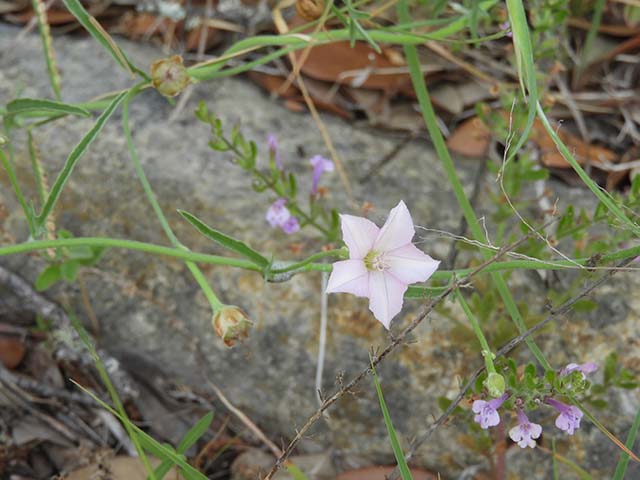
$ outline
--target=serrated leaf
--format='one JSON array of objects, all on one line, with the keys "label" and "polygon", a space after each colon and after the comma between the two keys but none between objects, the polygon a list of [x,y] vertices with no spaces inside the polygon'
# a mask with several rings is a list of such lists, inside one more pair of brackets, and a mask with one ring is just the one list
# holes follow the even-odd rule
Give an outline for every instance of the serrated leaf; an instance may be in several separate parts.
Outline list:
[{"label": "serrated leaf", "polygon": [[35,282],[35,286],[36,290],[41,291],[47,290],[49,288],[54,284],[59,281],[60,281],[62,277],[59,265],[55,264],[53,265],[49,265],[40,273]]},{"label": "serrated leaf", "polygon": [[249,259],[255,264],[263,269],[268,267],[270,263],[269,260],[243,242],[227,235],[207,225],[196,217],[186,211],[178,210],[179,213],[193,226],[201,233],[210,239],[224,247],[237,253]]},{"label": "serrated leaf", "polygon": [[42,99],[21,98],[12,101],[7,104],[7,113],[12,115],[23,114],[29,114],[30,117],[37,117],[41,116],[46,117],[54,115],[74,115],[84,117],[88,117],[91,115],[89,111],[82,107],[57,101]]}]

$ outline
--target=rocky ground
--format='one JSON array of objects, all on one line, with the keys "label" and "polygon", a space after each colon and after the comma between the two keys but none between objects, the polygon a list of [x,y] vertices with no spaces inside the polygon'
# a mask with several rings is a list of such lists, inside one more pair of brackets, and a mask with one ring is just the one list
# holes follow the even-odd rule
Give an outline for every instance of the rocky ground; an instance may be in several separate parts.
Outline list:
[{"label": "rocky ground", "polygon": [[[203,267],[212,285],[226,303],[242,305],[256,325],[247,341],[229,350],[212,332],[209,306],[182,262],[112,249],[97,266],[82,273],[99,328],[96,340],[138,377],[160,377],[205,393],[212,381],[277,444],[286,443],[318,406],[314,389],[320,310],[320,274],[301,275],[284,284],[266,284],[258,274],[227,268]],[[288,237],[269,228],[264,219],[265,209],[272,198],[258,197],[250,188],[250,180],[223,155],[208,149],[208,131],[192,115],[201,99],[229,126],[237,124],[266,151],[267,133],[278,135],[285,165],[310,184],[309,157],[327,152],[311,116],[292,113],[268,98],[258,88],[241,78],[227,78],[197,86],[183,110],[178,111],[152,90],[140,95],[131,107],[134,137],[144,168],[179,238],[194,251],[220,253],[175,213],[178,208],[191,211],[206,222],[240,238],[262,251],[291,259],[291,243],[303,243],[310,250],[318,246],[311,231]],[[383,168],[362,183],[357,181],[397,145],[399,136],[325,116],[324,119],[352,181],[357,202],[371,201],[375,207],[374,219],[383,220],[388,209],[404,198],[417,225],[456,232],[461,216],[436,156],[426,141],[414,140]],[[167,244],[136,178],[117,114],[79,163],[56,209],[56,224],[78,236],[111,236]],[[436,398],[456,395],[460,380],[482,361],[451,335],[454,323],[437,313],[417,329],[411,344],[396,352],[378,369],[396,428],[406,440],[422,432],[440,411]],[[626,367],[639,374],[640,276],[621,273],[592,296],[600,306],[588,315],[570,315],[538,338],[553,364],[559,367],[571,361],[601,361],[614,349]],[[341,401],[301,444],[300,452],[328,454],[333,467],[391,463],[393,459],[373,384],[369,379]],[[368,312],[366,303],[345,294],[329,297],[329,328],[323,387],[327,393],[335,390],[339,378],[349,379],[367,365],[370,348],[386,345],[388,335]],[[54,43],[62,75],[64,101],[79,102],[133,83],[91,38],[59,37]],[[49,97],[49,88],[39,37],[34,33],[15,41],[19,29],[0,25],[0,104],[17,97]],[[461,436],[469,431],[464,421],[454,421],[438,431],[418,453],[414,463],[451,478],[484,461],[462,446]],[[617,461],[617,449],[588,421],[574,438],[556,436],[549,416],[545,446],[553,435],[559,438],[559,450],[602,479]],[[69,119],[35,130],[46,170],[53,179],[73,146],[92,125],[93,119]],[[624,438],[640,403],[639,393],[614,390],[610,396],[610,408],[598,416],[619,438]],[[0,205],[5,207],[0,222],[2,245],[26,240],[25,225],[4,171],[0,173]],[[550,478],[551,461],[548,454],[511,448],[507,459],[514,478],[526,470],[528,478]],[[518,298],[529,303],[532,312],[544,309],[544,290],[527,276],[513,276],[512,281]],[[35,256],[0,257],[0,264],[33,282],[44,263]],[[58,286],[46,293],[54,300],[71,304],[80,317],[89,324],[78,286]],[[593,205],[589,192],[552,181],[547,184],[562,205],[568,202]],[[122,40],[121,45],[138,65],[147,66],[162,53],[148,46]],[[424,238],[421,247],[436,258],[446,258],[451,243],[439,235],[419,233]],[[459,161],[456,167],[470,193],[479,162]],[[331,203],[348,205],[337,174],[327,179]],[[15,146],[20,178],[28,179],[29,162],[24,142]],[[412,319],[420,304],[411,301],[397,321],[396,328]],[[481,194],[479,211],[491,207]],[[494,188],[493,179],[487,174],[484,188]]]}]

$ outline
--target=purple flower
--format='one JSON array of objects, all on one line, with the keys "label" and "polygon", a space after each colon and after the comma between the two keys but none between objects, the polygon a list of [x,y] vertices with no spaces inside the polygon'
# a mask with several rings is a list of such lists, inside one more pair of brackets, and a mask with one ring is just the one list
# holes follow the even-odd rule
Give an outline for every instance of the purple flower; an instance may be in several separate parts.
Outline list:
[{"label": "purple flower", "polygon": [[285,205],[287,201],[285,198],[280,198],[271,205],[267,211],[265,218],[273,228],[281,226],[292,216],[288,210]]},{"label": "purple flower", "polygon": [[560,376],[565,376],[576,370],[580,371],[584,380],[587,374],[595,372],[598,368],[597,364],[593,362],[587,362],[583,364],[570,363],[560,371]]},{"label": "purple flower", "polygon": [[267,141],[270,151],[270,153],[273,157],[275,161],[276,165],[279,170],[283,170],[283,166],[282,164],[281,157],[278,150],[278,145],[276,136],[273,134],[269,134]]},{"label": "purple flower", "polygon": [[290,234],[297,232],[300,228],[300,226],[297,218],[291,214],[286,206],[287,199],[283,198],[278,198],[269,208],[265,216],[266,220],[268,221],[272,228],[280,227],[285,233]]},{"label": "purple flower", "polygon": [[392,209],[382,229],[366,218],[348,215],[340,215],[343,239],[349,251],[349,260],[335,262],[326,290],[327,294],[342,292],[369,298],[369,308],[377,319],[389,330],[391,319],[401,311],[405,292],[409,284],[426,281],[437,269],[440,262],[425,254],[411,243],[415,231],[411,215],[403,201],[400,201],[396,207]]},{"label": "purple flower", "polygon": [[291,234],[296,232],[299,231],[300,227],[298,220],[295,216],[290,216],[281,226],[282,230],[287,234]]},{"label": "purple flower", "polygon": [[313,172],[311,194],[316,196],[319,182],[321,176],[323,172],[328,171],[334,171],[334,165],[332,161],[320,155],[316,155],[310,159],[310,163],[313,167]]},{"label": "purple flower", "polygon": [[477,414],[474,417],[474,421],[480,425],[484,429],[498,425],[500,422],[500,417],[497,410],[504,402],[508,398],[508,394],[504,393],[501,397],[489,401],[479,400],[474,401],[472,408],[473,412]]},{"label": "purple flower", "polygon": [[501,29],[508,32],[505,35],[510,38],[514,37],[513,36],[513,32],[512,34],[510,23],[507,21],[499,25]]},{"label": "purple flower", "polygon": [[580,421],[583,416],[583,412],[575,406],[568,405],[554,399],[548,398],[545,402],[557,410],[560,414],[556,419],[555,423],[556,427],[572,436],[575,430],[580,427]]},{"label": "purple flower", "polygon": [[528,418],[521,409],[517,408],[518,421],[518,425],[509,430],[509,437],[522,448],[530,447],[535,449],[536,443],[535,439],[539,438],[543,428],[538,424],[530,422]]}]

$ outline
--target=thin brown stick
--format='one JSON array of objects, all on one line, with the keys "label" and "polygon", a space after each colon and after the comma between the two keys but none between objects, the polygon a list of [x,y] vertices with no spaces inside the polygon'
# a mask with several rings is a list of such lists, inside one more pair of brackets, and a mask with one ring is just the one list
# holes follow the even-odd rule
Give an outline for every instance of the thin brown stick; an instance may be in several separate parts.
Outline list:
[{"label": "thin brown stick", "polygon": [[[498,250],[494,256],[481,264],[461,280],[453,281],[449,287],[424,307],[422,311],[400,334],[394,338],[379,355],[372,355],[370,364],[349,382],[325,400],[315,413],[308,419],[301,429],[296,431],[296,435],[278,458],[270,471],[262,480],[270,480],[291,454],[304,435],[309,429],[323,414],[326,410],[344,395],[349,392],[361,381],[371,373],[373,368],[377,366],[382,360],[404,342],[407,337],[434,309],[440,302],[446,298],[455,290],[466,283],[489,265],[497,261],[508,252],[513,250],[537,233],[532,231],[515,242]],[[543,225],[543,229],[555,220]]]}]

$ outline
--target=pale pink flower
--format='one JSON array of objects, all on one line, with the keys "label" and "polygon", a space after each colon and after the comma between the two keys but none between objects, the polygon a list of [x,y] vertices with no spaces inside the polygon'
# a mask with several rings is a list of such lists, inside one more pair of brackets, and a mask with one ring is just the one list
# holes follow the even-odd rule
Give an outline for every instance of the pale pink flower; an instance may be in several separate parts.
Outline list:
[{"label": "pale pink flower", "polygon": [[437,269],[440,262],[423,253],[411,243],[415,231],[411,216],[404,202],[400,201],[396,207],[392,209],[385,224],[380,228],[366,218],[348,215],[341,215],[341,225],[344,241],[349,251],[349,260],[335,262],[328,282],[327,293],[343,292],[369,298],[369,307],[375,316],[388,330],[392,318],[401,311],[404,294],[409,284],[426,281]]},{"label": "pale pink flower", "polygon": [[317,194],[320,178],[323,172],[330,172],[334,170],[334,165],[332,161],[320,155],[316,155],[311,158],[309,162],[313,168],[312,183],[311,192],[312,196]]},{"label": "pale pink flower", "polygon": [[518,425],[509,430],[509,437],[522,448],[530,447],[535,449],[536,443],[535,439],[539,438],[542,432],[542,427],[538,424],[530,422],[528,418],[521,409],[517,409],[518,421]]}]

